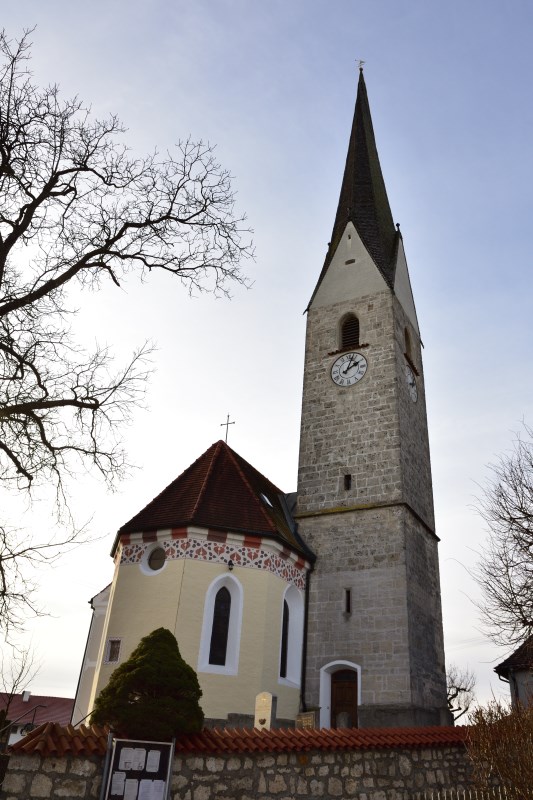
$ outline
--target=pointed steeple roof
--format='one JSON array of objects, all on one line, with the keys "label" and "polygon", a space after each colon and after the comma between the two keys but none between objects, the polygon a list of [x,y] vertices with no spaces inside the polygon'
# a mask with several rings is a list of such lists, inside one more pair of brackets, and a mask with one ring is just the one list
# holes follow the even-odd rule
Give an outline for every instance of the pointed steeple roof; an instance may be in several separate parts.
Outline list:
[{"label": "pointed steeple roof", "polygon": [[221,440],[214,444],[142,510],[119,529],[118,536],[125,533],[144,532],[195,525],[202,528],[215,529],[251,535],[271,537],[308,558],[312,555],[299,536],[287,505],[285,494]]},{"label": "pointed steeple roof", "polygon": [[395,228],[378,157],[367,92],[362,69],[360,69],[357,97],[346,162],[337,211],[330,243],[323,268],[311,299],[311,303],[331,262],[348,222],[352,222],[368,252],[389,286],[393,287],[398,242],[400,234]]}]

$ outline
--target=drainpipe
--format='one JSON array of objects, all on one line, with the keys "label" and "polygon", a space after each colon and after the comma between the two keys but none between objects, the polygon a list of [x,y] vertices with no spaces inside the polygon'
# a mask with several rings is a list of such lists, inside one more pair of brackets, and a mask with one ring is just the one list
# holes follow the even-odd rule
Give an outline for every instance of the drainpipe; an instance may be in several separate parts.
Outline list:
[{"label": "drainpipe", "polygon": [[302,648],[302,664],[300,688],[300,711],[303,712],[307,711],[306,700],[305,702],[306,680],[307,656],[308,626],[309,600],[310,582],[310,578],[313,567],[311,566],[306,575],[304,614],[304,624]]}]

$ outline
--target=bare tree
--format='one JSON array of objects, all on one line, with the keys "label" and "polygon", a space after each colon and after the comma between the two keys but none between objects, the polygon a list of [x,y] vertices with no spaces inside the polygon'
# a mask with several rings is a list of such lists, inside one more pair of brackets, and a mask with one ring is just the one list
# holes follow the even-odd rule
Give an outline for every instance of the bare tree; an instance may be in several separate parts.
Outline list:
[{"label": "bare tree", "polygon": [[5,646],[0,654],[0,749],[9,740],[10,722],[15,721],[10,719],[9,711],[15,696],[27,687],[39,671],[41,664],[36,659],[34,651],[31,647],[25,648],[11,648],[11,653],[9,658]]},{"label": "bare tree", "polygon": [[517,435],[511,452],[500,457],[499,461],[492,466],[492,479],[485,488],[480,504],[480,511],[489,528],[489,537],[475,575],[483,592],[483,601],[479,604],[483,615],[484,626],[488,634],[496,643],[506,645],[520,643],[532,633],[533,627],[533,430],[524,423],[522,434]]},{"label": "bare tree", "polygon": [[533,797],[533,708],[519,708],[514,710],[496,700],[485,707],[476,708],[471,717],[471,724],[467,741],[467,748],[474,765],[474,778],[478,787],[484,789],[496,784],[505,788],[505,796],[510,800],[526,800]]},{"label": "bare tree", "polygon": [[42,541],[35,541],[27,532],[10,529],[5,526],[0,526],[0,632],[8,643],[13,632],[22,631],[28,617],[42,616],[43,612],[36,599],[37,590],[36,573],[40,567],[53,564],[67,551],[86,541],[86,531],[71,526],[64,528],[65,532],[63,536],[57,535]]},{"label": "bare tree", "polygon": [[476,676],[467,668],[461,669],[454,664],[450,664],[446,670],[447,700],[448,709],[452,714],[455,722],[469,712],[471,707],[475,700],[475,692]]},{"label": "bare tree", "polygon": [[126,461],[116,434],[145,389],[147,346],[137,351],[127,365],[115,371],[105,346],[86,354],[73,340],[67,322],[73,311],[66,289],[75,285],[94,290],[108,280],[119,286],[127,272],[137,272],[142,278],[155,269],[176,276],[187,289],[227,294],[232,283],[245,283],[240,264],[251,252],[242,217],[235,216],[230,174],[219,166],[210,146],[188,140],[181,142],[173,153],[133,159],[121,139],[124,130],[116,116],[95,120],[78,99],[63,100],[56,86],[37,88],[28,70],[29,42],[27,32],[17,44],[0,35],[0,332],[0,480],[27,489],[40,481],[55,485],[61,499],[64,476],[74,474],[82,463],[94,465],[109,483],[122,475]]},{"label": "bare tree", "polygon": [[[68,323],[75,310],[69,297],[70,288],[97,289],[107,280],[118,286],[129,272],[144,278],[155,270],[176,276],[188,290],[228,294],[232,283],[246,283],[240,264],[251,255],[248,232],[235,212],[230,173],[220,167],[210,146],[186,139],[170,154],[133,158],[122,140],[124,129],[116,116],[96,120],[78,99],[63,100],[57,87],[38,88],[28,70],[29,32],[14,44],[1,32],[0,36],[0,485],[28,489],[40,484],[55,487],[58,515],[65,510],[65,480],[83,468],[95,467],[110,485],[123,475],[126,463],[120,440],[120,429],[144,394],[150,345],[142,345],[121,368],[114,368],[108,348],[99,345],[91,354],[77,345]],[[0,518],[0,630],[21,627],[25,613],[39,611],[34,602],[27,567],[52,559],[79,537],[73,532],[62,539],[32,544]]]}]

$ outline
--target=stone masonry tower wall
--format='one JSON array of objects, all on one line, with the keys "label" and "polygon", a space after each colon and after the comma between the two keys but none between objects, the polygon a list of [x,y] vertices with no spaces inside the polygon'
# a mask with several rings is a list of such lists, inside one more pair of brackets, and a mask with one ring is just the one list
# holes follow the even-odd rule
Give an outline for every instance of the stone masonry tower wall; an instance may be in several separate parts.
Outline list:
[{"label": "stone masonry tower wall", "polygon": [[[420,337],[401,236],[394,229],[376,151],[364,81],[361,75],[345,174],[330,249],[308,310],[299,465],[297,515],[300,534],[318,557],[310,577],[306,682],[306,704],[320,708],[321,725],[355,724],[354,713],[342,714],[342,700],[333,700],[333,684],[337,669],[357,673],[358,725],[369,726],[448,724],[438,564]],[[345,352],[361,354],[367,361],[366,373],[352,385],[334,383],[331,373],[333,363]],[[340,331],[347,314],[355,315],[359,324],[359,341],[344,348]]]}]

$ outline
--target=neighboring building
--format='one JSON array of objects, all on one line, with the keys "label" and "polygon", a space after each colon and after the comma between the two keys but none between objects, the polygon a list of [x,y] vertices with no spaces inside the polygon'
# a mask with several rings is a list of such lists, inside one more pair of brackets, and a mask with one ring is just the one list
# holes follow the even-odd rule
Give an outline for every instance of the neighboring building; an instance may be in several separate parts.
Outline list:
[{"label": "neighboring building", "polygon": [[511,699],[512,705],[515,709],[519,706],[526,707],[533,706],[533,634],[516,650],[505,660],[500,664],[496,666],[494,670],[500,678],[508,682],[510,686]]},{"label": "neighboring building", "polygon": [[107,603],[101,602],[99,622],[92,625],[77,693],[76,717],[85,716],[116,665],[128,657],[142,636],[161,625],[175,632],[183,657],[197,670],[203,693],[202,705],[208,720],[232,724],[253,721],[255,696],[264,690],[277,697],[277,720],[294,721],[299,711],[315,710],[321,727],[446,725],[448,721],[438,566],[420,336],[401,234],[394,225],[377,154],[364,79],[361,72],[344,176],[329,251],[308,307],[298,485],[296,496],[284,494],[223,442],[216,443],[144,509],[119,530],[113,550],[116,568]]},{"label": "neighboring building", "polygon": [[[46,722],[58,723],[63,726],[69,724],[71,719],[74,703],[73,698],[68,698],[49,696],[33,695],[29,690],[13,696],[4,692],[0,692],[0,718],[7,707],[7,720],[0,725],[1,732],[0,737],[0,751],[2,748],[2,744],[11,745],[18,741],[36,727]],[[4,730],[8,724],[8,730]]]}]

